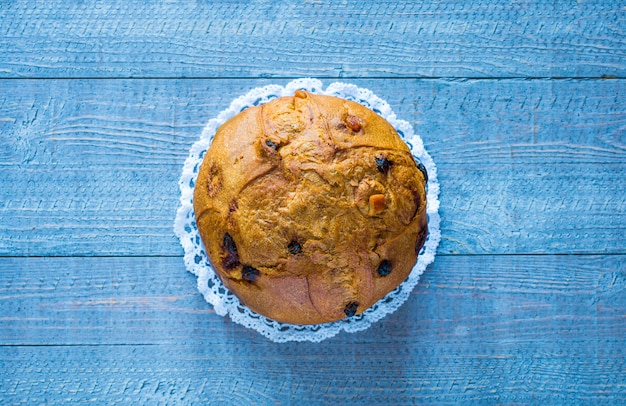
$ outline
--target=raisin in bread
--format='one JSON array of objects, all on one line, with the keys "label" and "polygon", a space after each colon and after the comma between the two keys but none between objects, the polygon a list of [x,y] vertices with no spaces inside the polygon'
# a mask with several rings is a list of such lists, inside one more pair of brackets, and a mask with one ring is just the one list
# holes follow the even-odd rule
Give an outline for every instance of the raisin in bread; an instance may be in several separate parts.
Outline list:
[{"label": "raisin in bread", "polygon": [[363,312],[405,280],[415,263],[428,233],[426,210],[426,170],[413,157],[408,147],[389,123],[374,112],[357,103],[334,97],[314,94],[298,90],[293,97],[283,97],[257,107],[248,108],[222,125],[218,130],[203,160],[194,191],[194,209],[198,228],[212,266],[226,287],[251,309],[274,320],[296,324],[316,324],[334,321]]}]

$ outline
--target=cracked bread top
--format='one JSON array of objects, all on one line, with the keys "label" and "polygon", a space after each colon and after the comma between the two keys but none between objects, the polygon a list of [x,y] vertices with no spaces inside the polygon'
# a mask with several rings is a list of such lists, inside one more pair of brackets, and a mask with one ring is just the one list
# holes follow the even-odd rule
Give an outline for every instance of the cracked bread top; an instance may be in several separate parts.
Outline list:
[{"label": "cracked bread top", "polygon": [[248,108],[222,125],[218,130],[203,160],[194,191],[194,209],[198,228],[212,266],[226,287],[251,309],[274,320],[295,324],[316,324],[334,321],[361,313],[401,283],[410,273],[428,233],[426,210],[426,172],[391,125],[378,114],[355,102],[298,90],[293,97],[283,97],[257,107]]}]

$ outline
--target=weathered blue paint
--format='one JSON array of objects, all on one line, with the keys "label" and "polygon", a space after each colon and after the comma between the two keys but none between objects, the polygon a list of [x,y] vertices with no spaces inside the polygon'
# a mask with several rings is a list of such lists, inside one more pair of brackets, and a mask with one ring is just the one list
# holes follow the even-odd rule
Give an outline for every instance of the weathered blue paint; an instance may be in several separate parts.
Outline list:
[{"label": "weathered blue paint", "polygon": [[247,404],[321,402],[374,403],[453,402],[479,401],[493,403],[626,401],[622,386],[626,377],[624,343],[626,332],[623,309],[626,298],[626,255],[590,256],[541,256],[441,256],[428,270],[408,301],[398,311],[361,333],[340,335],[318,344],[306,343],[274,344],[255,333],[214,314],[196,291],[195,282],[178,257],[56,258],[0,258],[0,288],[3,312],[12,316],[0,318],[0,361],[3,373],[0,382],[0,399],[87,401],[93,399],[128,402],[226,400]]},{"label": "weathered blue paint", "polygon": [[76,2],[27,0],[9,2],[0,7],[0,73],[4,77],[284,77],[316,76],[333,77],[597,77],[603,75],[626,76],[623,31],[626,21],[624,0],[565,0],[561,1],[455,0],[417,2],[386,0],[352,2],[304,1],[272,2],[202,1],[152,2],[130,5],[125,1],[98,2],[90,1]]},{"label": "weathered blue paint", "polygon": [[[625,253],[626,220],[623,181],[626,172],[624,117],[626,109],[626,80],[559,81],[491,80],[390,80],[354,80],[355,84],[372,89],[391,104],[398,116],[410,121],[422,136],[440,171],[443,239],[439,253],[509,254],[538,253],[562,254],[583,253]],[[206,121],[227,106],[232,99],[252,88],[270,81],[217,80],[0,80],[7,109],[1,113],[0,128],[6,141],[1,147],[0,227],[12,231],[0,236],[0,255],[180,255],[182,251],[171,230],[179,196],[177,181],[190,146],[198,137]]]},{"label": "weathered blue paint", "polygon": [[[0,404],[145,403],[256,404],[409,404],[421,403],[540,404],[626,404],[626,190],[626,57],[624,1],[533,1],[341,2],[150,2],[42,2],[23,0],[0,3]],[[396,312],[360,334],[342,334],[321,343],[276,344],[215,314],[195,289],[195,278],[185,270],[172,229],[181,165],[206,122],[249,88],[303,76],[339,78],[373,90],[420,133],[439,168],[443,238],[438,257],[406,303]]]}]

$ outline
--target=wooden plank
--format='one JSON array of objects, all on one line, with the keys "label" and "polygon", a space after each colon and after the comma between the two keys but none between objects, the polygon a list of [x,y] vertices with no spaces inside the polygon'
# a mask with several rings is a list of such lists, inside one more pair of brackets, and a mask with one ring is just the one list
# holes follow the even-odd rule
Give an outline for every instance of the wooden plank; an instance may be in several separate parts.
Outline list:
[{"label": "wooden plank", "polygon": [[597,256],[504,256],[439,256],[408,300],[399,310],[361,333],[339,335],[321,343],[272,343],[260,335],[213,314],[195,291],[195,278],[186,272],[180,258],[0,258],[0,320],[0,403],[48,403],[100,401],[128,403],[232,401],[238,404],[261,404],[317,402],[331,403],[404,404],[419,402],[452,403],[475,401],[509,404],[550,403],[621,403],[626,400],[626,353],[626,255]]},{"label": "wooden plank", "polygon": [[136,3],[117,1],[102,3],[94,1],[75,2],[23,0],[11,2],[0,8],[0,73],[3,77],[271,77],[599,77],[603,75],[624,76],[626,72],[626,47],[623,28],[626,23],[625,1],[592,0],[575,2],[487,0],[428,2],[384,0],[360,2],[301,1],[275,2],[200,2],[196,1]]},{"label": "wooden plank", "polygon": [[601,347],[609,346],[613,352],[596,355],[593,348],[583,348],[568,352],[558,349],[546,352],[537,347],[513,348],[494,346],[494,350],[486,353],[466,345],[444,347],[435,352],[430,346],[410,351],[400,345],[396,352],[380,355],[370,346],[335,343],[335,349],[305,346],[277,347],[260,343],[248,344],[246,349],[233,347],[235,343],[210,346],[205,343],[143,346],[1,347],[0,354],[3,373],[0,377],[0,401],[9,404],[67,404],[82,403],[131,404],[213,404],[242,405],[309,404],[413,404],[417,403],[454,404],[471,402],[497,404],[623,404],[626,400],[622,342],[603,341]]},{"label": "wooden plank", "polygon": [[[535,339],[538,330],[544,333],[547,347],[553,345],[552,339],[564,342],[575,342],[603,338],[616,340],[626,335],[626,255],[594,256],[549,256],[500,256],[439,256],[426,273],[406,304],[393,314],[364,333],[341,335],[339,339],[375,343],[413,342],[415,335],[420,336],[417,342],[435,345],[440,340],[461,340],[481,346],[479,341],[520,343]],[[197,291],[195,277],[186,271],[181,257],[43,257],[39,258],[0,258],[0,310],[0,345],[22,345],[171,344],[186,340],[201,341],[209,335],[220,341],[233,334],[243,340],[254,339],[259,335],[216,315]],[[489,338],[485,337],[479,329],[489,329]]]},{"label": "wooden plank", "polygon": [[[442,189],[442,241],[438,252],[445,254],[590,253],[625,253],[624,238],[626,227],[625,201],[623,191],[624,165],[589,165],[579,172],[580,166],[501,168],[470,165],[463,167],[439,165]],[[178,203],[177,172],[181,166],[150,167],[140,170],[70,167],[50,172],[44,169],[4,174],[0,223],[0,254],[9,256],[72,255],[179,255],[183,252],[173,232],[173,222]]]},{"label": "wooden plank", "polygon": [[[387,101],[399,118],[409,121],[422,136],[428,149],[439,162],[460,164],[519,163],[604,163],[625,162],[626,80],[382,80],[352,80],[346,81],[372,90]],[[287,84],[287,80],[224,80],[0,80],[0,165],[21,163],[58,165],[81,164],[154,164],[179,164],[187,155],[190,144],[196,140],[206,122],[228,106],[232,100],[254,88],[272,84]],[[324,80],[326,86],[335,80]]]},{"label": "wooden plank", "polygon": [[[399,117],[412,122],[438,165],[441,185],[442,243],[440,253],[624,253],[626,211],[623,180],[626,175],[626,80],[571,81],[529,81],[367,80],[351,82],[371,89],[389,102]],[[197,139],[205,122],[227,106],[231,99],[269,81],[217,80],[4,80],[0,85],[0,255],[180,255],[181,249],[171,229],[179,197],[177,181],[190,145]]]}]

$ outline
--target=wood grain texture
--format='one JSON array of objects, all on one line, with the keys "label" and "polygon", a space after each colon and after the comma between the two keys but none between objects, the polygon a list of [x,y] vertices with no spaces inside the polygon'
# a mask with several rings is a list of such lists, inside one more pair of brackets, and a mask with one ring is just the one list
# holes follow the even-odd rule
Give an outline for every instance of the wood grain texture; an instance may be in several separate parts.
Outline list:
[{"label": "wood grain texture", "polygon": [[[331,2],[327,0],[130,2],[9,0],[0,2],[0,404],[215,404],[219,405],[330,404],[626,404],[626,18],[625,0],[476,0]],[[195,278],[184,269],[181,249],[172,231],[182,164],[206,122],[251,88],[296,77],[340,78],[370,89],[389,102],[399,118],[409,121],[422,136],[439,169],[443,237],[438,256],[400,310],[360,333],[339,335],[321,343],[275,343],[216,314],[197,292]]]},{"label": "wood grain texture", "polygon": [[0,73],[4,77],[286,77],[301,76],[350,77],[599,77],[603,75],[626,76],[625,32],[626,20],[626,2],[601,0],[567,1],[450,0],[434,2],[382,1],[351,2],[307,1],[270,2],[197,1],[169,2],[76,2],[23,0],[4,2],[0,7]]},{"label": "wood grain texture", "polygon": [[0,311],[0,400],[43,403],[100,401],[128,403],[141,402],[212,402],[216,404],[284,404],[306,402],[365,404],[455,403],[473,401],[506,404],[593,402],[616,404],[625,401],[626,287],[626,255],[593,256],[456,256],[440,256],[424,275],[410,298],[399,310],[361,333],[342,334],[318,344],[306,343],[275,344],[255,333],[214,314],[196,291],[194,277],[185,271],[181,258],[0,258]]},{"label": "wood grain texture", "polygon": [[319,348],[279,347],[246,343],[246,351],[224,344],[225,340],[214,347],[205,342],[193,345],[40,347],[0,347],[0,365],[4,371],[0,383],[0,400],[10,403],[72,404],[76,403],[145,404],[273,405],[324,404],[460,404],[573,404],[616,405],[626,402],[623,386],[624,352],[620,342],[603,341],[602,345],[611,349],[611,353],[596,351],[590,346],[581,346],[571,352],[563,351],[562,345],[547,351],[533,344],[517,348],[496,345],[486,352],[471,345],[442,346],[436,349],[426,346],[411,350],[398,343],[394,352],[379,352],[375,346],[340,342],[330,351]]},{"label": "wood grain texture", "polygon": [[[544,81],[354,80],[356,84],[373,90],[388,101],[399,117],[410,121],[422,136],[439,169],[443,239],[440,253],[623,253],[626,224],[626,205],[623,180],[626,176],[626,82],[622,80],[570,81]],[[217,115],[235,97],[270,81],[226,80],[57,80],[0,80],[0,229],[0,255],[179,255],[182,251],[171,230],[179,196],[177,182],[187,152],[208,119]]]}]

